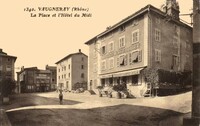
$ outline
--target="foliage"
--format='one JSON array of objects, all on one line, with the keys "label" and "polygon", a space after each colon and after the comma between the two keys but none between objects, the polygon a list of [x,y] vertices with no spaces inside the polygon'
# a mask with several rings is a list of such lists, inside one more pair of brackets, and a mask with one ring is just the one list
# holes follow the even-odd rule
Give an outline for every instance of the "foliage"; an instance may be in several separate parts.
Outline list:
[{"label": "foliage", "polygon": [[148,68],[147,68],[142,71],[142,72],[147,82],[151,83],[153,87],[157,87],[159,83],[163,83],[180,84],[184,85],[188,84],[191,84],[191,71],[183,72],[167,71],[162,69]]},{"label": "foliage", "polygon": [[147,68],[142,71],[142,72],[145,78],[145,81],[152,84],[153,87],[157,87],[158,86],[159,80],[158,69],[154,68]]},{"label": "foliage", "polygon": [[118,92],[121,91],[125,90],[125,87],[123,85],[119,84],[113,86],[113,90]]},{"label": "foliage", "polygon": [[76,90],[82,88],[85,90],[87,90],[87,82],[81,82],[83,83],[76,82],[78,83],[75,83],[72,87],[73,90]]},{"label": "foliage", "polygon": [[3,79],[0,83],[0,89],[3,96],[7,96],[12,93],[12,91],[16,88],[16,84],[15,80],[9,79],[11,78],[5,78],[7,79]]}]

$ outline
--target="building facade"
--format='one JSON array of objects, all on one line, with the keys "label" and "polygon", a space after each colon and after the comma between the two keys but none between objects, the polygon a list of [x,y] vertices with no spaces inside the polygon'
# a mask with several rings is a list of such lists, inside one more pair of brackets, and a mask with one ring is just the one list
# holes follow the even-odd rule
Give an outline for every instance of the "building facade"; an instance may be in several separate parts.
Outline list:
[{"label": "building facade", "polygon": [[0,81],[4,79],[5,78],[10,78],[14,80],[15,62],[17,58],[18,57],[7,55],[8,54],[2,51],[4,50],[0,49]]},{"label": "building facade", "polygon": [[138,97],[144,96],[144,94],[148,88],[147,84],[146,79],[142,73],[143,69],[149,68],[162,69],[166,71],[173,71],[177,72],[190,71],[192,70],[192,28],[179,20],[179,8],[178,3],[174,0],[167,0],[165,5],[160,9],[162,10],[156,8],[151,5],[148,5],[140,10],[119,22],[111,27],[109,27],[103,32],[89,40],[85,44],[89,45],[89,78],[90,84],[87,86],[92,90],[98,86],[111,85],[118,84],[122,82],[126,83],[126,86],[130,93],[135,96]]},{"label": "building facade", "polygon": [[[15,75],[14,77],[15,73],[15,62],[17,58],[17,57],[9,55],[6,53],[2,51],[4,50],[0,49],[0,82],[5,79],[8,79],[15,80]],[[1,95],[1,91],[0,89],[0,93]]]},{"label": "building facade", "polygon": [[77,53],[73,53],[68,55],[62,59],[57,62],[56,61],[57,67],[57,85],[58,89],[64,89],[69,91],[79,89],[77,88],[82,88],[87,89],[87,85],[88,71],[88,57],[84,53],[83,54],[79,48],[79,52]]},{"label": "building facade", "polygon": [[53,90],[51,88],[51,71],[49,70],[41,70],[36,67],[34,67],[26,68],[22,67],[20,72],[17,72],[17,80],[19,86],[20,84],[20,91],[18,92],[23,93],[41,92],[45,92]]},{"label": "building facade", "polygon": [[50,79],[51,87],[50,86],[51,90],[56,90],[57,85],[56,87],[57,83],[57,71],[56,66],[50,66],[46,65],[46,70],[49,70],[51,73],[51,81]]}]

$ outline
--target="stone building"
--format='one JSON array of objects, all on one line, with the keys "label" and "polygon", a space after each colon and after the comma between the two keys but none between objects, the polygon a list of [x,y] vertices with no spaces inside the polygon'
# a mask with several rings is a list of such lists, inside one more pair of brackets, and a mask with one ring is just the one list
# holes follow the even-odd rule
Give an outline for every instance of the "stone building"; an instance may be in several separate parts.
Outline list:
[{"label": "stone building", "polygon": [[102,85],[111,85],[118,84],[121,82],[125,82],[127,88],[131,94],[137,97],[141,97],[145,95],[149,87],[145,77],[142,71],[148,68],[156,69],[160,69],[166,71],[181,72],[188,71],[192,71],[192,28],[186,24],[180,21],[179,14],[179,6],[176,0],[166,0],[166,4],[160,9],[156,8],[151,5],[148,5],[117,23],[112,26],[107,28],[104,32],[101,33],[89,40],[85,44],[89,45],[89,71],[88,75],[90,84],[87,85],[91,90],[96,89],[97,86]]},{"label": "stone building", "polygon": [[57,83],[57,71],[56,66],[52,66],[46,65],[46,70],[49,70],[51,73],[51,81],[50,79],[51,86],[51,90],[56,90],[57,85],[56,87]]},{"label": "stone building", "polygon": [[64,89],[69,91],[79,89],[77,88],[82,88],[87,89],[88,70],[88,56],[81,52],[80,48],[79,51],[80,52],[70,54],[63,58],[57,62],[56,61],[57,67],[57,85],[59,89]]},{"label": "stone building", "polygon": [[41,70],[36,67],[32,67],[26,68],[22,67],[20,72],[17,72],[17,82],[19,86],[20,84],[20,90],[19,88],[20,92],[19,90],[20,93],[43,92],[51,91],[52,90],[51,87],[51,71],[49,70]]},{"label": "stone building", "polygon": [[[7,54],[8,53],[3,52],[2,48],[1,50],[0,48],[0,82],[2,82],[2,80],[7,79],[15,80],[15,62],[17,58],[16,56],[12,56]],[[1,88],[0,90],[0,96],[1,94]],[[2,88],[1,85],[0,87]]]}]

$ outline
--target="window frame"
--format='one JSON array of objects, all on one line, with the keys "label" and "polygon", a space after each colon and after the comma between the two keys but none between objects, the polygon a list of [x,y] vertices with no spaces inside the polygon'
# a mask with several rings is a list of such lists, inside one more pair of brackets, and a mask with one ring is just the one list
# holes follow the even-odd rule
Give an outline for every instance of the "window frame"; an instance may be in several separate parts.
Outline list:
[{"label": "window frame", "polygon": [[[157,28],[155,28],[155,35],[154,33],[155,37],[155,41],[157,42],[161,42],[161,30]],[[159,34],[158,35],[158,33],[159,33]]]},{"label": "window frame", "polygon": [[[119,37],[119,48],[121,48],[125,47],[126,43],[125,36],[126,35]],[[123,42],[121,41],[123,38]],[[122,43],[123,43],[123,44],[122,45]]]},{"label": "window frame", "polygon": [[[132,32],[132,44],[135,44],[136,43],[139,42],[139,38],[140,38],[140,32],[139,32],[139,29],[135,30]],[[137,36],[133,36],[135,33],[137,33]],[[134,40],[136,40],[135,42]],[[136,38],[135,37],[136,37]],[[135,39],[134,38],[135,38]],[[137,39],[137,40],[136,40]]]},{"label": "window frame", "polygon": [[155,62],[161,62],[162,61],[162,57],[161,59],[162,56],[162,53],[160,49],[155,49]]}]

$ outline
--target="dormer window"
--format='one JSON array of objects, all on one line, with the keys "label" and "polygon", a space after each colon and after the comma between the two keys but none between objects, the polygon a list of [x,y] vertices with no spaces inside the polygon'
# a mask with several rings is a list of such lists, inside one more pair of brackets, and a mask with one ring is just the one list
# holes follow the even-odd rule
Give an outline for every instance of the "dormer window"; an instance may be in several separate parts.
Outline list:
[{"label": "dormer window", "polygon": [[125,26],[123,24],[120,28],[121,33],[123,31],[125,31]]},{"label": "dormer window", "polygon": [[135,19],[134,21],[133,19],[132,26],[135,26],[139,24],[139,23],[138,19]]}]

